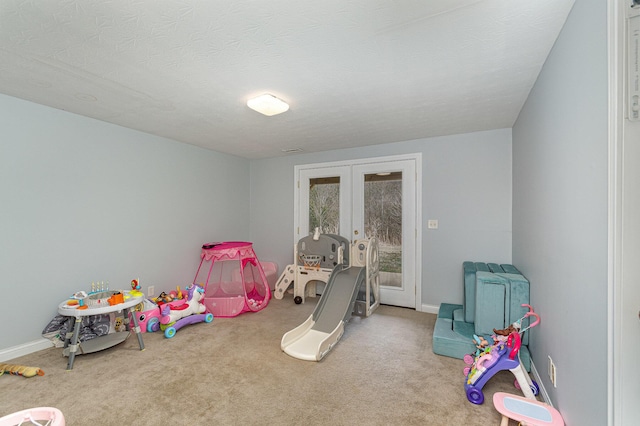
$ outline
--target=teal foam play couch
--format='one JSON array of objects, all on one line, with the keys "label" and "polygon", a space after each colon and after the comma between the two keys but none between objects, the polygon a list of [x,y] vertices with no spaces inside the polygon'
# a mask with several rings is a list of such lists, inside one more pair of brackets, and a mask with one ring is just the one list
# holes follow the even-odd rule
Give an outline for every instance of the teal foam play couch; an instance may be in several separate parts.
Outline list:
[{"label": "teal foam play couch", "polygon": [[[530,283],[513,265],[465,261],[463,265],[464,300],[462,305],[446,303],[440,305],[433,336],[433,347],[434,353],[461,359],[467,354],[475,353],[474,334],[485,337],[489,342],[494,329],[505,329],[511,324],[522,319],[528,310],[523,304],[529,304]],[[530,372],[530,356],[527,346],[530,332],[526,331],[522,338],[523,346],[519,354],[525,367]],[[527,323],[521,325],[526,328]]]}]

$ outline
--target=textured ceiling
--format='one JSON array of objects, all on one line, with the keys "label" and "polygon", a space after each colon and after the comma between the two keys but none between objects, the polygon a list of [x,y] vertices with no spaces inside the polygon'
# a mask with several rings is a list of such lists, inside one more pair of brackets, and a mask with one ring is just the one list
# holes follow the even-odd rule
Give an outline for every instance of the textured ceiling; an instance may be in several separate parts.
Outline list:
[{"label": "textured ceiling", "polygon": [[[249,158],[262,158],[286,155],[282,150],[295,149],[313,152],[508,127],[512,126],[575,0],[538,0],[525,2],[510,0],[332,0],[316,2],[297,1],[211,0],[4,0],[0,1],[0,93],[210,149]],[[262,93],[271,93],[290,103],[290,111],[274,117],[263,116],[246,107],[246,99]]]}]

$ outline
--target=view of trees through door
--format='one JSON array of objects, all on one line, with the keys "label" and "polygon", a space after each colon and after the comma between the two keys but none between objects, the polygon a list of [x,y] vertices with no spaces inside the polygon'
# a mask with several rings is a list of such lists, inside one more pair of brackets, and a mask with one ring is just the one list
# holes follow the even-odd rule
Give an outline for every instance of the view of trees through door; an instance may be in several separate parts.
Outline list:
[{"label": "view of trees through door", "polygon": [[[380,271],[387,277],[383,281],[385,286],[401,286],[402,260],[402,172],[366,173],[364,181],[364,230],[367,238],[376,237],[380,245]],[[309,229],[320,228],[321,232],[329,234],[340,234],[340,176],[313,178],[309,180]]]},{"label": "view of trees through door", "polygon": [[402,260],[402,172],[387,172],[381,173],[365,174],[364,193],[364,205],[365,233],[367,237],[376,237],[379,242],[379,251],[380,271],[383,276],[382,281],[387,286],[397,287],[401,286]]},{"label": "view of trees through door", "polygon": [[309,192],[309,230],[320,228],[322,233],[339,235],[340,231],[339,227],[340,221],[340,207],[339,203],[340,197],[340,177],[313,178],[309,180],[310,185]]}]

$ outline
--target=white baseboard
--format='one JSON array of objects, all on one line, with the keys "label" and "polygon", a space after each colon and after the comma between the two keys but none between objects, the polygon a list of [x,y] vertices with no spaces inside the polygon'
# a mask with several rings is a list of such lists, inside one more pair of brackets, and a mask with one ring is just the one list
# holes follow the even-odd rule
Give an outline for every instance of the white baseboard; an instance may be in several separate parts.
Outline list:
[{"label": "white baseboard", "polygon": [[539,394],[542,398],[545,403],[553,407],[553,405],[547,392],[545,387],[544,387],[542,379],[539,374],[538,370],[535,368],[535,364],[531,360],[531,373],[533,376],[533,380],[535,380],[538,385],[539,389]]},{"label": "white baseboard", "polygon": [[36,352],[42,350],[53,347],[53,343],[49,340],[43,338],[38,340],[27,343],[20,345],[0,350],[0,362],[5,362],[10,360],[16,358]]},{"label": "white baseboard", "polygon": [[435,314],[438,314],[439,310],[439,306],[430,305],[424,304],[422,304],[420,308],[420,311],[423,312]]}]

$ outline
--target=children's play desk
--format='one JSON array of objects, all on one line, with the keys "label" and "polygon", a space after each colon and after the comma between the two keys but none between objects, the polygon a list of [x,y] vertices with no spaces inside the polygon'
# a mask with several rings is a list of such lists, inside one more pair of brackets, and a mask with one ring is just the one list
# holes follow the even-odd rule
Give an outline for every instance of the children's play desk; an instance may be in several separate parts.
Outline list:
[{"label": "children's play desk", "polygon": [[564,421],[560,413],[554,408],[542,402],[536,400],[523,397],[502,392],[496,392],[493,396],[494,405],[498,412],[502,414],[501,426],[508,426],[510,418],[519,422],[523,426],[564,426]]},{"label": "children's play desk", "polygon": [[[68,331],[65,337],[63,355],[68,357],[67,370],[71,370],[76,355],[92,353],[112,347],[124,341],[130,335],[131,329],[129,323],[129,317],[133,318],[134,326],[133,331],[137,334],[140,350],[144,350],[144,345],[136,315],[129,315],[130,309],[144,300],[144,294],[133,295],[127,291],[116,292],[112,291],[91,295],[82,301],[87,307],[82,309],[77,305],[70,305],[68,300],[63,301],[58,307],[58,314],[68,317]],[[80,329],[83,317],[102,314],[116,313],[124,311],[124,321],[127,331],[111,333],[83,342],[79,342]],[[121,292],[123,301],[119,303],[109,304],[108,298]]]}]

